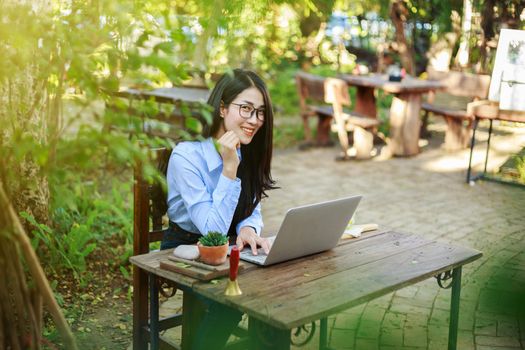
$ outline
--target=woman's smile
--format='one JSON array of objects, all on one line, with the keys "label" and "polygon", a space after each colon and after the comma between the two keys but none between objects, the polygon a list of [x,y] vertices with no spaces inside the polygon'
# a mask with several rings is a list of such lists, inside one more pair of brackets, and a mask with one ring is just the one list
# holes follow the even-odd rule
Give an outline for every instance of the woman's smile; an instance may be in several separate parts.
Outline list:
[{"label": "woman's smile", "polygon": [[243,127],[240,128],[243,130],[244,134],[250,137],[252,137],[254,134],[256,130],[255,128]]}]

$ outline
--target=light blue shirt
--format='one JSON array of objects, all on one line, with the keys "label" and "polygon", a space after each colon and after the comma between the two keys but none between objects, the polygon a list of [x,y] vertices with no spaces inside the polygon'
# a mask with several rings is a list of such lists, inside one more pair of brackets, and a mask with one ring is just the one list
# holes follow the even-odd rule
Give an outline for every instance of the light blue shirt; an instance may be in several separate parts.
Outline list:
[{"label": "light blue shirt", "polygon": [[[212,230],[227,234],[233,218],[241,190],[241,179],[232,180],[222,174],[223,164],[222,159],[215,148],[212,137],[202,141],[181,142],[174,148],[169,161],[167,172],[168,199],[168,216],[171,221],[176,223],[184,230],[205,235]],[[252,226],[259,236],[263,227],[260,202],[254,210],[252,215],[241,221],[236,228],[237,235],[242,226]]]}]

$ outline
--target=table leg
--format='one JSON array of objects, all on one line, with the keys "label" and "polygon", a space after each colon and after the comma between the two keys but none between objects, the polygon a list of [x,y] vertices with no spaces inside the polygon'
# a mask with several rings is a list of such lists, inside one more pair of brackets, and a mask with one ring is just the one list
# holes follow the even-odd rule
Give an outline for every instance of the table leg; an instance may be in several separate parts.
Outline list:
[{"label": "table leg", "polygon": [[150,298],[150,350],[159,350],[159,302],[158,283],[158,279],[156,275],[152,273],[149,274]]},{"label": "table leg", "polygon": [[475,136],[479,120],[478,118],[475,118],[473,127],[473,131],[472,136],[470,150],[469,163],[467,173],[466,183],[469,184],[471,180],[471,171],[472,159],[475,142]]},{"label": "table leg", "polygon": [[377,112],[376,101],[374,93],[374,88],[368,87],[357,86],[356,97],[356,101],[355,112],[374,118],[377,118]]},{"label": "table leg", "polygon": [[411,156],[419,153],[419,136],[421,125],[420,117],[421,103],[421,94],[417,93],[408,94],[399,94],[393,98],[390,110],[390,142],[389,146],[393,155],[400,156]]},{"label": "table leg", "polygon": [[183,290],[183,322],[182,331],[181,348],[184,350],[190,349],[194,343],[198,327],[202,321],[206,308],[202,300],[198,299],[197,295],[190,290]]},{"label": "table leg", "polygon": [[290,349],[291,339],[290,330],[285,330],[274,327],[271,325],[251,317],[250,316],[248,328],[250,339],[250,349],[257,350],[261,350],[265,349],[272,350],[279,350]]},{"label": "table leg", "polygon": [[449,333],[448,350],[455,350],[457,345],[458,324],[459,320],[460,293],[461,287],[461,272],[462,268],[460,266],[453,269],[452,274],[452,280],[451,303],[450,316]]},{"label": "table leg", "polygon": [[320,320],[319,349],[321,350],[328,349],[328,337],[327,339],[328,331],[327,318],[325,317],[320,319]]}]

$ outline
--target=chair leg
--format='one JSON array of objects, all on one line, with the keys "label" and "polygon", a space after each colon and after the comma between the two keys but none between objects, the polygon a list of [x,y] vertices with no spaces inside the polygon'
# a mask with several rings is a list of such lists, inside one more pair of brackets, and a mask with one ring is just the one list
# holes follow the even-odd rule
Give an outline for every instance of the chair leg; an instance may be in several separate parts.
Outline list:
[{"label": "chair leg", "polygon": [[428,128],[429,112],[427,111],[426,110],[422,118],[422,122],[420,130],[420,137],[426,139],[431,137],[431,133],[428,130]]},{"label": "chair leg", "polygon": [[493,123],[493,119],[490,119],[489,122],[489,133],[488,137],[486,153],[484,167],[483,176],[486,174],[487,170],[487,166],[489,154],[490,145],[492,130]]},{"label": "chair leg", "polygon": [[473,152],[475,144],[475,137],[476,131],[479,121],[480,120],[476,118],[473,123],[473,129],[472,133],[470,150],[469,161],[467,172],[466,183],[469,184],[471,180],[472,160]]},{"label": "chair leg", "polygon": [[333,144],[330,138],[330,134],[332,121],[332,117],[324,115],[318,115],[317,135],[316,138],[316,145],[321,147],[326,146],[332,146]]},{"label": "chair leg", "polygon": [[310,131],[309,120],[309,115],[305,114],[303,114],[302,117],[303,123],[304,137],[305,141],[310,141],[312,140],[311,129]]},{"label": "chair leg", "polygon": [[342,158],[340,159],[349,159],[348,153],[349,147],[348,133],[346,130],[344,122],[338,118],[336,118],[336,123],[335,123],[337,130],[338,138],[342,151]]},{"label": "chair leg", "polygon": [[148,324],[148,275],[136,266],[133,266],[133,287],[134,291],[133,296],[133,350],[148,350],[148,341],[144,329]]}]

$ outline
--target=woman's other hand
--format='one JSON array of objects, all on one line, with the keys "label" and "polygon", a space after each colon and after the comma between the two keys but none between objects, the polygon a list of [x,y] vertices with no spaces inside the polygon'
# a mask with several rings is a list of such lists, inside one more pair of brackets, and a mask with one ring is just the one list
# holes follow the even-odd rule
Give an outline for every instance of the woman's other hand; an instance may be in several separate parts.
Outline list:
[{"label": "woman's other hand", "polygon": [[241,228],[237,237],[236,244],[241,252],[245,246],[248,245],[251,247],[252,253],[254,255],[258,255],[257,250],[257,246],[262,247],[266,255],[268,254],[270,249],[270,245],[268,240],[264,238],[258,236],[253,228],[248,226],[246,226]]},{"label": "woman's other hand", "polygon": [[223,175],[231,179],[235,179],[237,175],[237,169],[239,165],[240,161],[237,150],[240,146],[240,140],[238,136],[232,131],[226,131],[217,141],[220,146],[220,154],[222,158],[223,162]]}]

